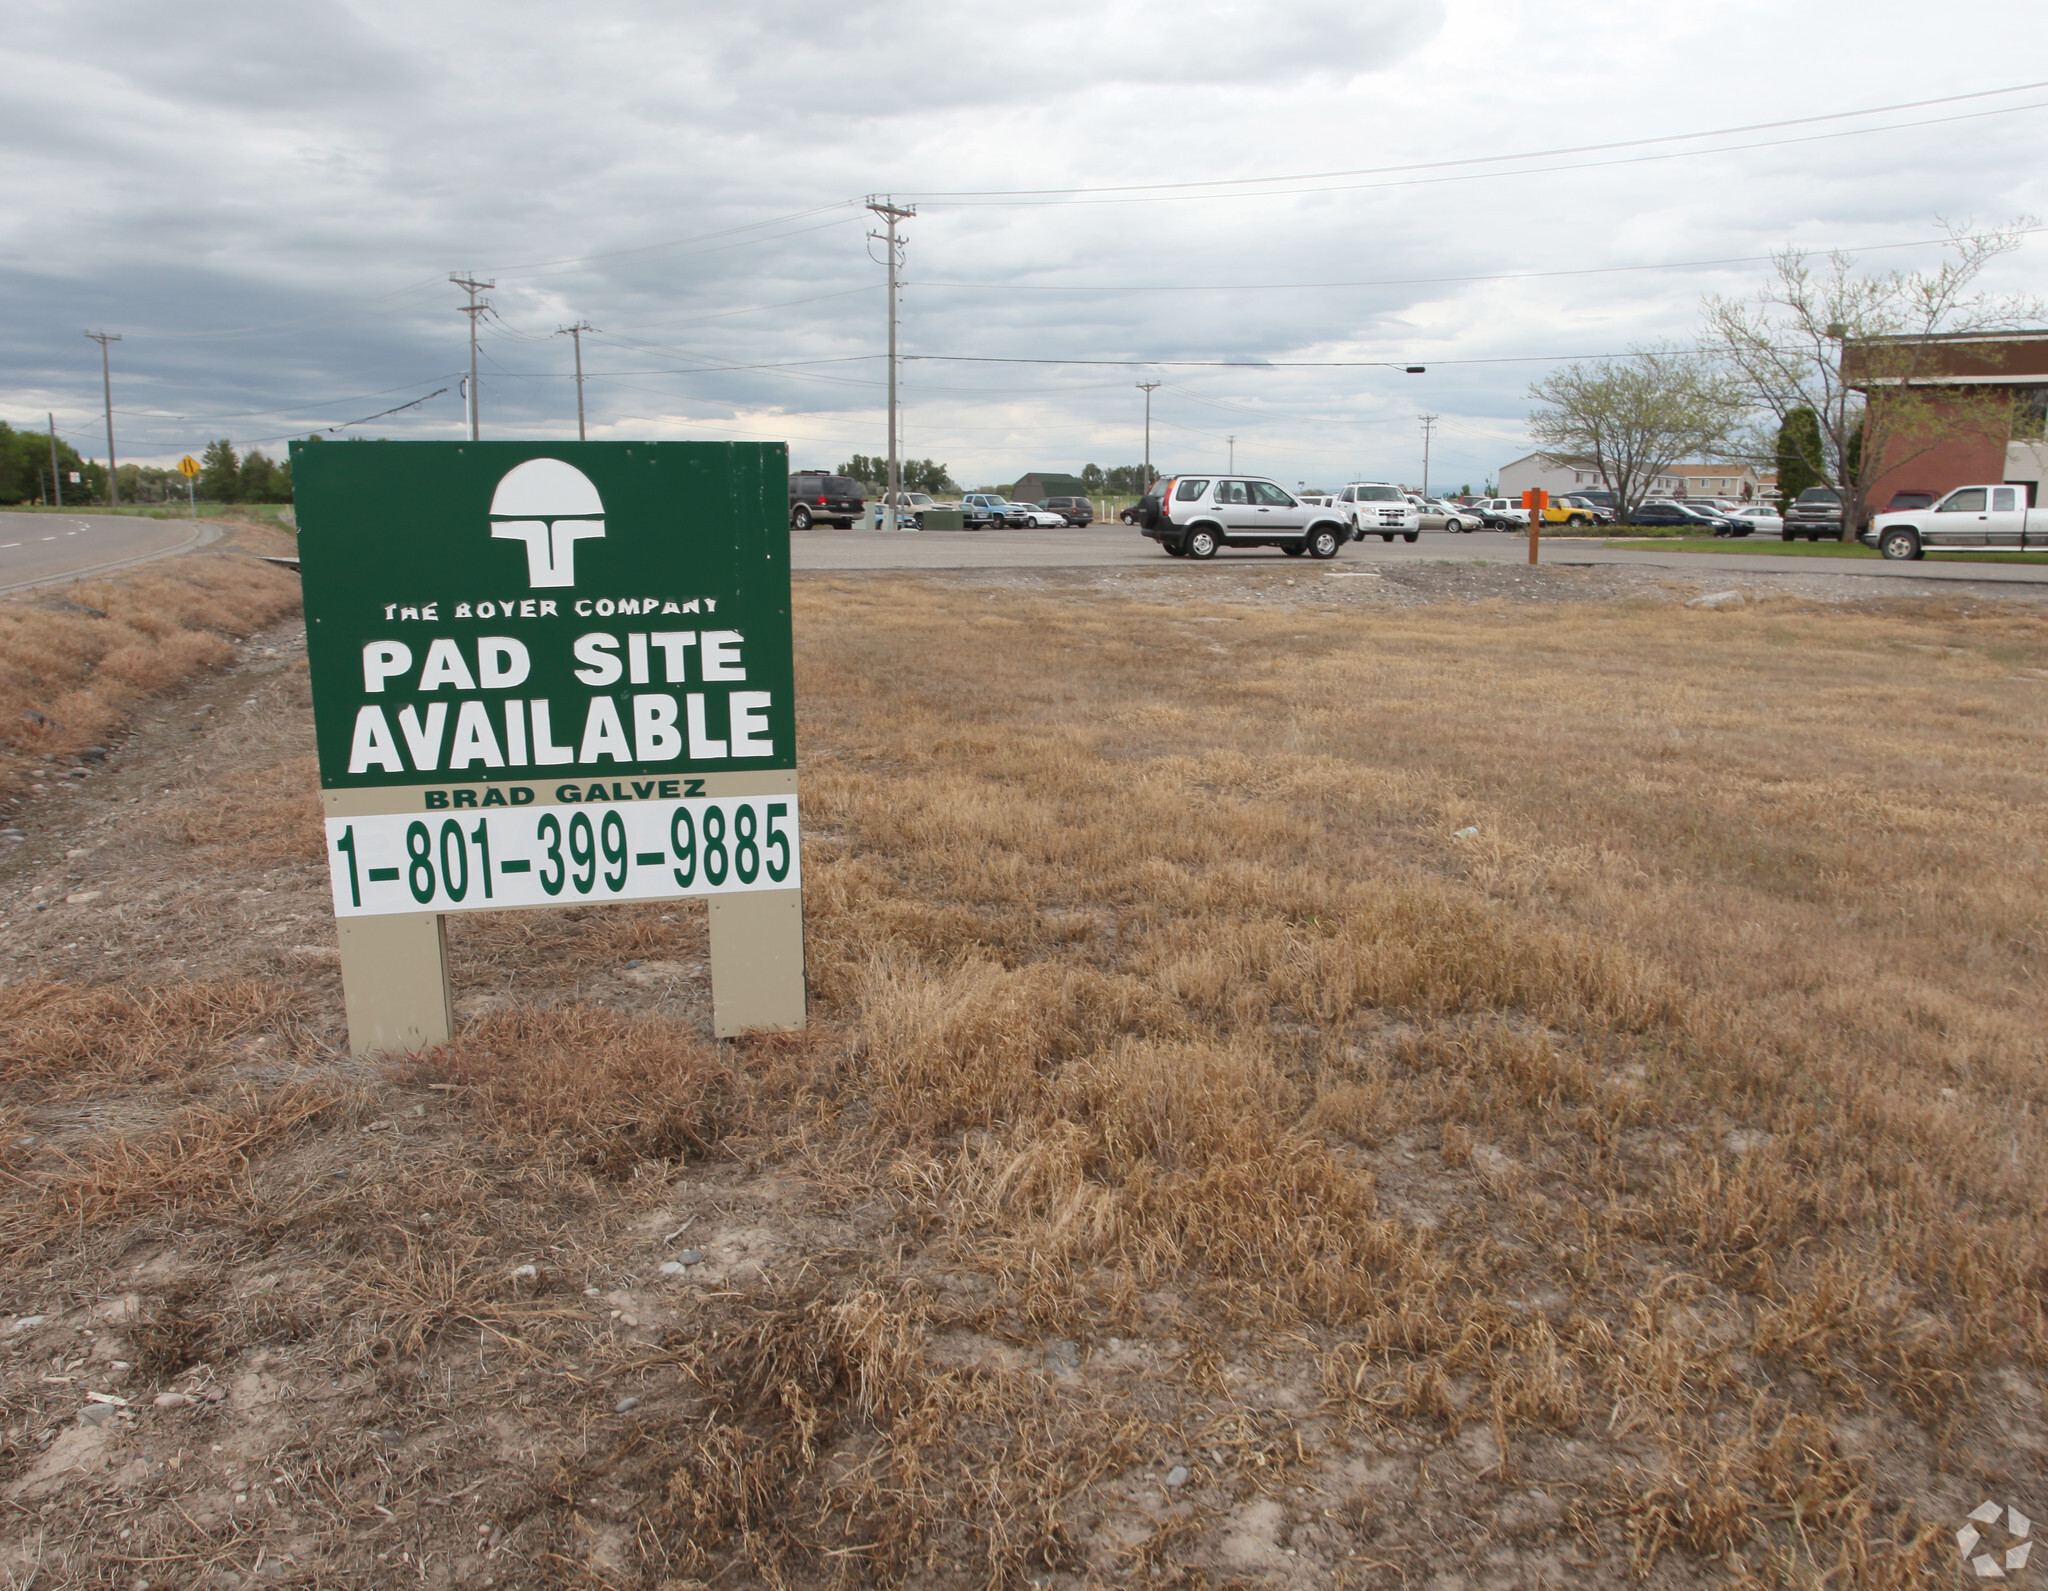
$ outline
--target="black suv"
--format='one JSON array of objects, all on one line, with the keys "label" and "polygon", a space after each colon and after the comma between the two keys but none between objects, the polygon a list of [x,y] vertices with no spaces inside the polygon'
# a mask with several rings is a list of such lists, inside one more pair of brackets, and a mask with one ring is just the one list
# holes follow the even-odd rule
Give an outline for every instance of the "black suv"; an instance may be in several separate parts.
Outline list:
[{"label": "black suv", "polygon": [[1087,528],[1093,524],[1093,506],[1091,500],[1085,497],[1065,496],[1047,497],[1041,506],[1047,511],[1060,514],[1070,527]]},{"label": "black suv", "polygon": [[1815,486],[1804,489],[1787,508],[1783,516],[1782,540],[1793,541],[1803,534],[1810,541],[1839,540],[1842,526],[1842,506],[1839,492],[1832,487]]},{"label": "black suv", "polygon": [[793,531],[810,529],[814,522],[827,521],[842,529],[852,529],[865,507],[860,485],[850,477],[819,471],[801,471],[789,475],[790,525]]},{"label": "black suv", "polygon": [[1641,504],[1627,522],[1635,526],[1697,528],[1709,531],[1714,537],[1725,537],[1737,534],[1737,522],[1724,515],[1668,500],[1652,500]]}]

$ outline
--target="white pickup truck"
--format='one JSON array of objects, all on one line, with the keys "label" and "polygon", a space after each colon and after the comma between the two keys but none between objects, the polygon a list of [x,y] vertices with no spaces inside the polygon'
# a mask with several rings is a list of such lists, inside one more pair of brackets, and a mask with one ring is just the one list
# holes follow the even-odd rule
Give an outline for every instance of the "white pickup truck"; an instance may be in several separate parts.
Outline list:
[{"label": "white pickup truck", "polygon": [[2048,550],[2048,511],[2028,506],[2026,486],[1989,484],[1958,487],[1927,508],[1877,514],[1858,538],[1892,560],[1920,559],[1929,550],[1971,552]]}]

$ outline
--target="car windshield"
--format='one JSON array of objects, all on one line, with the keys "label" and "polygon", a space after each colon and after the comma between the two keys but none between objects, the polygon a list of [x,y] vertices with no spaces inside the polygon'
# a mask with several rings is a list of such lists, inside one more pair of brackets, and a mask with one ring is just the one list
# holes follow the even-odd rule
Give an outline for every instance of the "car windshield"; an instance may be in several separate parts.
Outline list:
[{"label": "car windshield", "polygon": [[859,486],[851,478],[843,476],[830,476],[825,478],[824,489],[829,494],[846,496],[859,495]]},{"label": "car windshield", "polygon": [[1802,504],[1835,505],[1840,502],[1839,493],[1835,489],[1822,486],[1808,487],[1800,493],[1796,501]]},{"label": "car windshield", "polygon": [[1392,486],[1376,485],[1362,485],[1356,488],[1356,501],[1385,501],[1400,502],[1405,501],[1404,495]]}]

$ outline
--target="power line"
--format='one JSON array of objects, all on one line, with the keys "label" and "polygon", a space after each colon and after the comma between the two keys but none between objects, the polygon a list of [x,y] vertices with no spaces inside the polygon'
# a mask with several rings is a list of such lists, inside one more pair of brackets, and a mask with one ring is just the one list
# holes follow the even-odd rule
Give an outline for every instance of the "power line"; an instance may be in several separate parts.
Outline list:
[{"label": "power line", "polygon": [[[1173,183],[1109,185],[1060,189],[974,190],[922,193],[916,196],[932,203],[966,199],[1055,198],[1114,194],[1183,193],[1199,188],[1240,187],[1287,182],[1331,181],[1341,178],[1384,175],[1609,151],[1726,136],[1932,107],[2048,88],[2046,80],[1994,89],[1792,119],[1597,144],[1378,167],[1230,179],[1208,179]],[[2005,107],[1987,114],[2001,114],[2008,110],[2039,107]]]},{"label": "power line", "polygon": [[[1286,283],[1192,284],[1131,284],[1081,285],[1025,283],[917,282],[904,285],[929,289],[1075,293],[1297,291],[1417,285],[1447,285],[1710,268],[1741,264],[1771,263],[1778,255],[1765,255],[1676,262],[1415,278],[1371,279]],[[1885,244],[1821,249],[1790,249],[1798,253],[1854,254],[1944,245],[1956,240],[1946,237]],[[2035,235],[2048,228],[2032,227],[2012,230],[2015,236]]]}]

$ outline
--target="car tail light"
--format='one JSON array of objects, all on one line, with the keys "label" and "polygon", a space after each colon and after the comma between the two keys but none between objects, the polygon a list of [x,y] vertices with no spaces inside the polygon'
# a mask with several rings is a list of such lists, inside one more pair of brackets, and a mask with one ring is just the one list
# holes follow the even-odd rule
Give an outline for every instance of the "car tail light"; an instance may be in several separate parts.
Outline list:
[{"label": "car tail light", "polygon": [[817,500],[819,506],[825,506],[827,503],[827,497],[821,494]]},{"label": "car tail light", "polygon": [[1159,516],[1162,520],[1170,519],[1169,507],[1171,499],[1171,493],[1174,482],[1170,480],[1160,484],[1160,504],[1158,512]]}]

